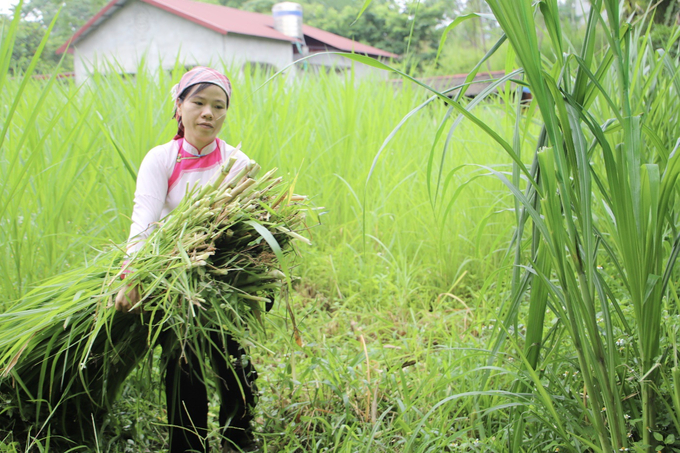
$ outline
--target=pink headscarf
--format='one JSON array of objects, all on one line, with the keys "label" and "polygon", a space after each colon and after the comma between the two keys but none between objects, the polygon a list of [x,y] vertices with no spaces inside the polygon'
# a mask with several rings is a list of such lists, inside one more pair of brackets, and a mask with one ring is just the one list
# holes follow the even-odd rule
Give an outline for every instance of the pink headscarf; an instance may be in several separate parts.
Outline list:
[{"label": "pink headscarf", "polygon": [[[228,78],[223,74],[211,68],[198,66],[192,69],[183,75],[179,83],[172,88],[171,92],[173,101],[177,102],[178,97],[188,88],[195,85],[205,83],[213,84],[221,88],[225,92],[227,99],[227,108],[230,104],[232,89],[231,84]],[[176,108],[175,115],[178,122],[178,131],[175,139],[184,137],[184,129],[181,118]]]}]

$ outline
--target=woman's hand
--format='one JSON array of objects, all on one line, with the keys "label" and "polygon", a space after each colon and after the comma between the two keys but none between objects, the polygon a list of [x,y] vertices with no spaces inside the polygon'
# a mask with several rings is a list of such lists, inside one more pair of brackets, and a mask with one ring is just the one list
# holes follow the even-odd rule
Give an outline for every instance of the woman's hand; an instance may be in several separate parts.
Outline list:
[{"label": "woman's hand", "polygon": [[118,292],[115,301],[115,310],[125,313],[133,313],[137,314],[141,312],[141,308],[137,307],[131,311],[132,307],[136,305],[140,300],[140,293],[137,285],[131,286],[132,285],[127,285]]}]

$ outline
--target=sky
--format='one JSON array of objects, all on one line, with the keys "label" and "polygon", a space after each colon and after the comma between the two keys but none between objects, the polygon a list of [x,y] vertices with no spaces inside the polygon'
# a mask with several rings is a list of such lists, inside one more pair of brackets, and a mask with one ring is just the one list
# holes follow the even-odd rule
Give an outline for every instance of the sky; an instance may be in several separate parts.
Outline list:
[{"label": "sky", "polygon": [[10,7],[18,3],[18,0],[0,0],[0,14],[8,14],[10,11]]}]

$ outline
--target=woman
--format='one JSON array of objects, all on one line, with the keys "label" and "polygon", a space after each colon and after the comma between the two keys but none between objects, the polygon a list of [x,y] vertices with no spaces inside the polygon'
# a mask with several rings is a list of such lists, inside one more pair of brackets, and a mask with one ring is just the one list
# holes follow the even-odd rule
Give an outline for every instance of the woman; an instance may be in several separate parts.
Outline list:
[{"label": "woman", "polygon": [[[171,142],[154,148],[143,159],[137,179],[130,236],[127,249],[129,255],[139,250],[157,222],[176,208],[182,199],[193,187],[210,182],[221,174],[221,166],[233,156],[236,161],[226,178],[230,179],[250,161],[244,153],[218,139],[231,98],[231,84],[226,76],[211,68],[197,67],[185,74],[173,89],[178,127],[177,135]],[[208,396],[202,371],[204,358],[186,350],[182,357],[175,336],[168,334],[161,340],[164,358],[167,364],[165,380],[171,453],[194,451],[208,452],[207,437]],[[251,411],[255,403],[256,388],[254,384],[256,373],[239,344],[230,337],[225,345],[217,338],[213,338],[210,355],[221,398],[219,421],[224,430],[224,451],[251,451],[256,448],[250,424],[252,418]],[[140,296],[136,287],[126,287],[118,293],[115,303],[116,310],[128,312],[139,302]],[[225,357],[233,358],[234,364],[227,363]]]}]

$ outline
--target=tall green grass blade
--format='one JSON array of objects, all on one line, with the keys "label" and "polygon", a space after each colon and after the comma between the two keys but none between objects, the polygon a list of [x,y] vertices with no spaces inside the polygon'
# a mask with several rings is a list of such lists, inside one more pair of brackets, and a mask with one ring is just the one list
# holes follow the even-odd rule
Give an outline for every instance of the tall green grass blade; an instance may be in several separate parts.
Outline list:
[{"label": "tall green grass blade", "polygon": [[[5,140],[13,116],[21,99],[21,95],[25,89],[37,65],[41,55],[46,45],[52,30],[58,18],[57,13],[48,27],[48,28],[33,56],[26,71],[22,76],[22,80],[15,96],[14,101],[11,106],[6,117],[3,122],[2,130],[0,132],[0,149]],[[17,10],[12,24],[9,32],[13,35],[20,19],[20,10]],[[13,41],[8,42],[8,53],[7,57],[11,56],[11,45]],[[35,116],[39,110],[37,107],[33,113]],[[43,90],[43,98],[48,91],[49,90]],[[55,74],[53,74],[51,80],[55,80]],[[6,72],[3,72],[2,78],[6,76]]]}]

